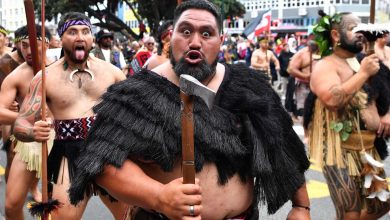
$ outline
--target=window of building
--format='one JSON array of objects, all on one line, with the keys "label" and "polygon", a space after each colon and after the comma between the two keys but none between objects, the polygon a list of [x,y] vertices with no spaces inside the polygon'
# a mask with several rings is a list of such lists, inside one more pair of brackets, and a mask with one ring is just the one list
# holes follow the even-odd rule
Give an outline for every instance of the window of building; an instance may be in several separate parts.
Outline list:
[{"label": "window of building", "polygon": [[18,11],[19,12],[17,8],[15,10],[15,15],[18,15]]},{"label": "window of building", "polygon": [[339,4],[340,2],[340,0],[336,0],[336,4]]},{"label": "window of building", "polygon": [[342,0],[342,3],[347,4],[351,3],[350,2],[350,0]]},{"label": "window of building", "polygon": [[362,0],[362,4],[369,4],[369,0]]}]

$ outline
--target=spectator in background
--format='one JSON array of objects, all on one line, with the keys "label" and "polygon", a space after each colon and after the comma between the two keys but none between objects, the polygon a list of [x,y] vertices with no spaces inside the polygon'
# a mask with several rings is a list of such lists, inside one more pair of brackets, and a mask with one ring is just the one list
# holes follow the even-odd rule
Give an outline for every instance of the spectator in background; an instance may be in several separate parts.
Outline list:
[{"label": "spectator in background", "polygon": [[247,44],[248,44],[247,49],[246,55],[245,58],[246,66],[249,67],[250,67],[251,63],[251,60],[252,54],[255,49],[255,45],[252,43],[248,41]]},{"label": "spectator in background", "polygon": [[125,48],[124,47],[124,52],[123,52],[125,57],[126,63],[130,64],[130,63],[133,59],[135,55],[138,51],[140,48],[140,46],[138,42],[136,41],[128,41],[128,42]]},{"label": "spectator in background", "polygon": [[278,58],[280,64],[280,68],[281,86],[280,92],[282,95],[282,99],[284,99],[286,98],[286,94],[288,79],[289,75],[287,71],[288,66],[291,58],[294,54],[289,50],[289,46],[287,43],[283,43],[283,48]]},{"label": "spectator in background", "polygon": [[53,35],[52,36],[49,43],[49,49],[54,48],[60,48],[62,47],[60,39],[57,36]]},{"label": "spectator in background", "polygon": [[303,36],[300,41],[300,43],[298,47],[297,46],[297,51],[298,51],[306,47],[307,45],[308,40],[308,36]]},{"label": "spectator in background", "polygon": [[289,46],[289,48],[292,53],[296,53],[297,51],[297,41],[294,34],[291,34],[287,42]]},{"label": "spectator in background", "polygon": [[130,65],[130,70],[129,74],[132,75],[137,72],[138,72],[143,68],[147,61],[152,55],[154,51],[155,47],[155,41],[153,37],[152,36],[148,36],[143,39],[143,46],[138,51],[135,56]]},{"label": "spectator in background", "polygon": [[158,28],[157,33],[157,44],[158,42],[157,50],[157,54],[153,54],[152,57],[149,58],[146,63],[146,67],[149,71],[150,70],[163,63],[169,60],[169,55],[171,34],[173,27],[173,21],[171,20],[167,20]]},{"label": "spectator in background", "polygon": [[94,56],[102,60],[109,62],[114,65],[120,69],[124,69],[126,67],[126,63],[122,52],[113,48],[113,43],[114,37],[113,33],[112,33],[105,29],[101,29],[96,35],[96,40],[97,44],[96,46],[91,52]]}]

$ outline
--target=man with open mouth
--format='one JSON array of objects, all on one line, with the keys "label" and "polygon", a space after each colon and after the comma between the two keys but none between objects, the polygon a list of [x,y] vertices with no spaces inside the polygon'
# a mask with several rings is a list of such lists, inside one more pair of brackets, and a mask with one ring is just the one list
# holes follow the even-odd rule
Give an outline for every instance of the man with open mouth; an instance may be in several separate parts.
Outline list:
[{"label": "man with open mouth", "polygon": [[[304,171],[309,167],[303,144],[293,130],[291,119],[280,103],[280,99],[268,83],[266,77],[247,67],[243,64],[231,65],[223,65],[216,62],[222,41],[220,12],[213,4],[205,0],[190,0],[184,2],[177,7],[174,14],[170,56],[171,62],[165,62],[151,71],[145,70],[114,85],[103,95],[102,100],[94,109],[98,116],[88,135],[86,150],[81,153],[74,178],[69,191],[71,202],[77,204],[84,199],[85,187],[93,182],[104,188],[115,198],[136,206],[130,213],[133,219],[258,219],[258,202],[267,203],[268,213],[275,213],[287,200],[292,200],[293,206],[288,219],[309,219],[309,201],[305,184]],[[212,111],[199,97],[194,97],[194,139],[196,180],[194,184],[183,184],[181,151],[181,125],[180,121],[181,103],[179,96],[179,78],[183,73],[195,78],[211,90],[217,91]]]},{"label": "man with open mouth", "polygon": [[[65,56],[46,68],[46,94],[48,107],[53,114],[55,135],[54,144],[48,158],[48,179],[52,186],[51,194],[53,199],[59,200],[62,206],[50,215],[55,219],[81,219],[89,198],[93,192],[97,192],[95,188],[90,187],[83,202],[78,206],[74,206],[69,203],[67,191],[76,171],[76,159],[83,147],[88,131],[95,119],[95,115],[91,108],[98,103],[100,97],[110,85],[125,79],[125,75],[118,68],[111,64],[89,55],[92,45],[91,23],[88,17],[81,13],[75,12],[70,12],[61,17],[58,27],[58,33],[61,38]],[[18,138],[28,141],[47,141],[49,137],[49,132],[52,125],[51,121],[40,121],[40,100],[42,99],[41,86],[42,73],[39,73],[32,81],[27,100],[22,107],[15,128],[15,133]],[[125,206],[122,202],[112,203],[107,196],[101,196],[102,201],[108,206],[116,219],[122,219],[125,211]],[[101,189],[100,193],[105,193]]]}]

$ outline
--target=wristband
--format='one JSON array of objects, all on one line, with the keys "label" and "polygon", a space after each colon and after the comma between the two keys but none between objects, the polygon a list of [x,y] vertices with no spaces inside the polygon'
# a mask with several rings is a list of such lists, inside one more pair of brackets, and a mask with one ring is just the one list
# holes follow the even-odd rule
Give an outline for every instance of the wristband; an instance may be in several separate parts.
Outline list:
[{"label": "wristband", "polygon": [[301,205],[293,204],[292,207],[296,207],[303,208],[309,211],[310,211],[310,207]]}]

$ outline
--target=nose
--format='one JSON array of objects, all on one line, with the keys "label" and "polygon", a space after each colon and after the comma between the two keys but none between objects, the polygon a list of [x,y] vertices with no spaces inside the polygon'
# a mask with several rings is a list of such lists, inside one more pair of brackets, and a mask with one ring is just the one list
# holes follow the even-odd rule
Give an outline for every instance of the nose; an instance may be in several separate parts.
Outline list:
[{"label": "nose", "polygon": [[193,34],[191,38],[190,37],[189,48],[192,50],[199,50],[201,47],[201,37],[198,33],[194,33],[196,34]]},{"label": "nose", "polygon": [[76,41],[83,41],[84,40],[84,36],[82,32],[78,32],[78,34],[76,36]]}]

